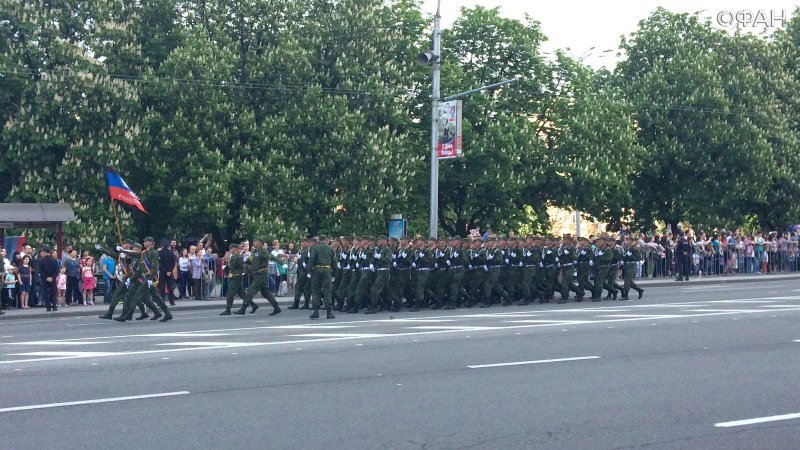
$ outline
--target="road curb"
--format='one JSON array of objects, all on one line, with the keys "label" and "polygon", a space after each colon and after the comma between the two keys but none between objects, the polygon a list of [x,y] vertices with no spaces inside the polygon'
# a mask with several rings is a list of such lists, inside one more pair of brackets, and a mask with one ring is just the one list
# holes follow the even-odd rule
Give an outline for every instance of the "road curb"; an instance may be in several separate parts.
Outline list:
[{"label": "road curb", "polygon": [[635,279],[637,284],[644,287],[676,287],[697,286],[719,284],[730,284],[745,283],[764,282],[793,281],[800,280],[800,273],[791,275],[781,274],[770,275],[772,274],[745,276],[747,277],[735,276],[730,277],[724,276],[718,276],[698,278],[692,278],[688,281],[679,282],[672,278],[667,278],[662,280],[652,281],[649,279]]}]

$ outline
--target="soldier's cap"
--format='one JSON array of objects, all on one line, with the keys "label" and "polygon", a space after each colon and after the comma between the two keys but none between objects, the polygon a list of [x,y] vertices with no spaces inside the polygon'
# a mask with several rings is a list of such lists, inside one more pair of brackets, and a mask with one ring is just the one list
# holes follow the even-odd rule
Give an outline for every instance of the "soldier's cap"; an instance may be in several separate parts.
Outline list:
[{"label": "soldier's cap", "polygon": [[431,236],[430,238],[429,236],[427,240],[429,241],[433,241],[433,242],[437,241],[437,238]]},{"label": "soldier's cap", "polygon": [[130,239],[126,239],[122,242],[126,244],[133,245],[134,243],[134,241]]},{"label": "soldier's cap", "polygon": [[391,237],[389,240],[396,242],[399,242],[398,238],[394,237]]},{"label": "soldier's cap", "polygon": [[388,237],[384,235],[379,235],[381,236],[378,236],[377,240],[388,240]]},{"label": "soldier's cap", "polygon": [[318,237],[320,241],[323,241],[328,239],[327,235],[323,234],[320,234],[319,237]]},{"label": "soldier's cap", "polygon": [[235,244],[230,244],[229,248],[232,249],[239,249],[241,245],[233,243]]},{"label": "soldier's cap", "polygon": [[455,237],[450,238],[450,241],[458,242],[462,242],[463,240],[463,238],[459,236],[455,236]]},{"label": "soldier's cap", "polygon": [[150,243],[154,242],[154,238],[149,236],[144,238],[143,242],[152,242]]},{"label": "soldier's cap", "polygon": [[589,239],[586,237],[580,237],[579,236],[578,241],[585,242],[589,242]]},{"label": "soldier's cap", "polygon": [[410,236],[404,235],[399,239],[403,241],[408,241],[412,239]]},{"label": "soldier's cap", "polygon": [[143,248],[142,244],[138,243],[134,243],[133,246],[134,249],[141,249],[139,250],[143,249]]}]

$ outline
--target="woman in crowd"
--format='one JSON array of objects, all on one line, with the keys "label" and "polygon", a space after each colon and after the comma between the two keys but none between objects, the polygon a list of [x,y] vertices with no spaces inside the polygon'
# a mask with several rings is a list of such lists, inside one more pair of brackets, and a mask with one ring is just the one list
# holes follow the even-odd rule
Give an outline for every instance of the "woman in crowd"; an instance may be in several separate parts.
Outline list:
[{"label": "woman in crowd", "polygon": [[66,303],[70,306],[74,306],[78,304],[78,302],[82,301],[80,289],[81,269],[77,251],[73,249],[69,252],[68,257],[64,262],[64,267],[66,267],[67,280],[66,297]]},{"label": "woman in crowd", "polygon": [[19,283],[18,283],[20,292],[19,296],[20,300],[20,308],[25,309],[29,309],[28,302],[32,284],[33,274],[30,256],[25,255],[22,259],[20,267],[19,266],[17,276]]},{"label": "woman in crowd", "polygon": [[190,258],[190,262],[192,281],[192,290],[195,300],[201,300],[202,292],[201,290],[202,286],[202,281],[204,274],[204,267],[202,255],[202,249],[198,248],[195,251],[194,257]]},{"label": "woman in crowd", "polygon": [[187,291],[189,296],[191,296],[191,288],[190,284],[191,276],[190,269],[191,269],[188,249],[182,249],[178,260],[179,270],[179,299],[183,299],[187,297]]}]

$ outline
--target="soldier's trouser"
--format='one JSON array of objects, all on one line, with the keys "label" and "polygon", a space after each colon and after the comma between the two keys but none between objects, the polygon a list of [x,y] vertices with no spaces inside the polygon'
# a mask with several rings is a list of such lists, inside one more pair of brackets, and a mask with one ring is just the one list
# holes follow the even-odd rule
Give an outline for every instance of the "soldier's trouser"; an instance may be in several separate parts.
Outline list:
[{"label": "soldier's trouser", "polygon": [[422,307],[425,303],[425,299],[426,289],[430,272],[431,271],[425,270],[417,270],[417,276],[415,290],[415,305],[418,307]]},{"label": "soldier's trouser", "polygon": [[317,309],[323,304],[325,309],[332,309],[332,286],[330,269],[326,268],[315,268],[312,275],[312,300],[314,308]]},{"label": "soldier's trouser", "polygon": [[597,298],[601,297],[604,285],[609,273],[609,266],[606,265],[602,266],[598,266],[595,275],[593,290],[593,297]]},{"label": "soldier's trouser", "polygon": [[575,292],[577,296],[582,296],[582,292],[573,280],[575,273],[575,266],[567,266],[562,268],[562,273],[561,294],[562,298],[566,299],[569,295],[569,291]]},{"label": "soldier's trouser", "polygon": [[123,306],[123,314],[130,319],[138,303],[139,304],[144,304],[153,311],[158,311],[158,309],[154,303],[150,299],[150,289],[145,282],[137,281],[131,283],[130,291],[126,297]]},{"label": "soldier's trouser", "polygon": [[149,288],[150,297],[155,300],[155,303],[161,308],[164,313],[168,312],[168,308],[165,302],[160,294],[158,290],[158,285],[157,287],[158,282],[154,282]]},{"label": "soldier's trouser", "polygon": [[533,299],[537,292],[537,287],[536,289],[535,282],[536,272],[538,268],[533,266],[527,266],[522,269],[522,279],[520,297],[521,295],[522,300],[529,300]]},{"label": "soldier's trouser", "polygon": [[682,257],[678,257],[676,260],[676,270],[678,273],[678,278],[684,278],[688,280],[689,276],[689,258]]},{"label": "soldier's trouser", "polygon": [[243,306],[245,307],[249,305],[243,285],[242,281],[242,277],[238,276],[234,277],[228,277],[228,286],[226,298],[226,305],[227,309],[233,308],[234,299],[237,295],[243,299]]},{"label": "soldier's trouser", "polygon": [[449,287],[451,279],[451,275],[450,270],[439,269],[436,276],[435,293],[436,302],[442,305],[445,301],[449,291]]},{"label": "soldier's trouser", "polygon": [[[112,298],[108,314],[112,316],[118,302],[123,304],[121,316],[126,318],[128,315],[128,309],[132,304],[134,309],[138,307],[141,314],[145,314],[145,304],[141,302],[136,302],[135,299],[132,299],[134,283],[131,284],[131,287],[126,287],[124,283],[120,283],[120,286],[116,289],[112,295]],[[134,313],[131,310],[131,315]]]},{"label": "soldier's trouser", "polygon": [[255,305],[253,299],[257,293],[260,293],[269,303],[272,307],[276,309],[279,307],[277,302],[269,288],[265,274],[262,272],[255,272],[244,300],[244,306],[251,305]]},{"label": "soldier's trouser", "polygon": [[373,282],[370,291],[370,303],[373,308],[377,308],[379,305],[381,294],[389,288],[390,276],[389,270],[384,270],[378,269],[375,273]]},{"label": "soldier's trouser", "polygon": [[491,297],[494,290],[498,287],[497,285],[499,278],[500,273],[498,268],[490,268],[488,273],[485,277],[481,289],[483,292],[484,303],[487,305],[491,304]]},{"label": "soldier's trouser", "polygon": [[335,299],[338,304],[344,304],[345,300],[346,300],[350,282],[352,277],[352,272],[345,269],[341,269],[341,277],[338,285],[334,293]]},{"label": "soldier's trouser", "polygon": [[558,269],[555,265],[544,267],[545,279],[545,287],[544,292],[546,297],[549,298],[553,297],[553,295],[556,289],[558,284],[557,279],[558,273]]},{"label": "soldier's trouser", "polygon": [[509,273],[506,288],[510,298],[514,300],[520,300],[523,296],[523,267],[515,266],[507,269]]},{"label": "soldier's trouser", "polygon": [[468,272],[468,291],[471,301],[472,302],[476,302],[479,297],[481,287],[483,284],[485,278],[488,274],[481,268],[476,268]]},{"label": "soldier's trouser", "polygon": [[469,299],[469,295],[464,288],[462,283],[464,278],[465,270],[464,268],[453,268],[450,272],[450,278],[449,295],[448,304],[453,305],[458,302],[460,297],[463,296]]},{"label": "soldier's trouser", "polygon": [[589,277],[590,269],[588,264],[579,264],[577,267],[577,276],[578,288],[580,292],[578,295],[582,297],[585,295],[585,290],[591,288],[589,281]]},{"label": "soldier's trouser", "polygon": [[409,280],[409,269],[398,269],[391,271],[389,287],[391,301],[395,302],[400,306],[405,295],[405,291]]},{"label": "soldier's trouser", "polygon": [[357,269],[352,272],[349,285],[347,289],[346,298],[347,307],[351,307],[356,304],[355,300],[357,288],[361,275],[361,271]]},{"label": "soldier's trouser", "polygon": [[368,297],[372,286],[375,275],[375,273],[368,269],[362,269],[356,290],[354,300],[355,304],[359,307],[364,307],[365,301]]},{"label": "soldier's trouser", "polygon": [[623,278],[624,282],[623,287],[623,294],[627,297],[628,293],[631,288],[637,290],[639,289],[637,285],[633,280],[633,276],[635,272],[635,263],[625,263],[623,266]]},{"label": "soldier's trouser", "polygon": [[310,283],[305,270],[298,270],[297,278],[295,288],[295,292],[294,296],[293,305],[295,307],[299,306],[301,296],[304,296],[304,302],[307,306],[309,302],[310,290]]},{"label": "soldier's trouser", "polygon": [[111,297],[109,307],[107,314],[109,316],[113,315],[118,303],[124,302],[126,296],[129,290],[124,283],[119,283],[119,285],[114,291]]},{"label": "soldier's trouser", "polygon": [[609,268],[609,271],[606,280],[606,284],[604,287],[611,293],[617,290],[622,291],[622,288],[616,283],[618,273],[616,264],[615,266]]}]

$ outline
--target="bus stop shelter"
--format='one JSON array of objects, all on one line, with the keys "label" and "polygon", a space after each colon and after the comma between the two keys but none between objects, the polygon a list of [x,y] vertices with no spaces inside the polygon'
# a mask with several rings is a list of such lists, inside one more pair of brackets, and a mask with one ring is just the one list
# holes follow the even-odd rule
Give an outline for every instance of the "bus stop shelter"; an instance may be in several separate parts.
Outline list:
[{"label": "bus stop shelter", "polygon": [[62,226],[64,222],[74,221],[76,218],[73,209],[69,205],[62,203],[45,204],[41,203],[0,203],[0,244],[5,240],[5,229],[14,228],[51,228],[56,230],[56,254],[59,258],[63,250],[62,241]]}]

